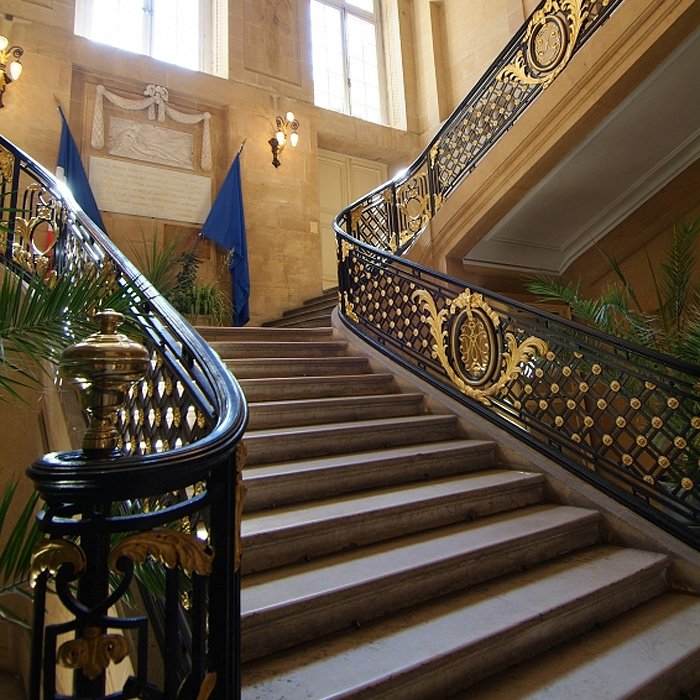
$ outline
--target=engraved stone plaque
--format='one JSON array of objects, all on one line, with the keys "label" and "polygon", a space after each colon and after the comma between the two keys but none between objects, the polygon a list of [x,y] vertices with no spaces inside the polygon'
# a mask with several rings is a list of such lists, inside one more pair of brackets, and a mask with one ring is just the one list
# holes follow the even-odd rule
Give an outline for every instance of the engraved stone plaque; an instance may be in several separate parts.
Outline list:
[{"label": "engraved stone plaque", "polygon": [[193,223],[203,223],[211,208],[211,179],[206,177],[106,158],[90,156],[89,181],[100,209],[113,212]]},{"label": "engraved stone plaque", "polygon": [[193,170],[194,152],[194,144],[193,135],[184,132],[119,117],[112,116],[109,121],[108,142],[108,150],[110,154],[123,157]]}]

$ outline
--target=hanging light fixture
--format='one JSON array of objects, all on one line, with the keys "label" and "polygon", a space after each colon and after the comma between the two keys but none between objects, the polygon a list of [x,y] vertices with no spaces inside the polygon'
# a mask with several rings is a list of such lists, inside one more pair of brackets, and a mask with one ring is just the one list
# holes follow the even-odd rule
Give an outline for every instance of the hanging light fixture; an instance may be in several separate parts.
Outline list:
[{"label": "hanging light fixture", "polygon": [[286,114],[285,119],[278,115],[276,118],[276,130],[275,134],[268,142],[271,148],[273,157],[272,163],[275,168],[279,167],[281,163],[278,158],[288,141],[293,149],[297,146],[299,139],[298,129],[300,124],[291,111]]}]

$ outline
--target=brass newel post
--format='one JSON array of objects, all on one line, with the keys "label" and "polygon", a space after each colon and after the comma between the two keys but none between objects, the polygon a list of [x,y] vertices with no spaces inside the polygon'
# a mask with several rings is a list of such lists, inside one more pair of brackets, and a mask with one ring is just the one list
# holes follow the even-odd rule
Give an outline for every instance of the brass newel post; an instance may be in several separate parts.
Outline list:
[{"label": "brass newel post", "polygon": [[[89,425],[81,443],[84,460],[116,457],[121,454],[118,434],[115,425],[119,410],[123,407],[129,388],[145,375],[150,355],[145,348],[117,331],[124,318],[121,313],[109,309],[95,314],[100,330],[63,351],[60,365],[61,373],[77,386],[81,406],[89,418]],[[107,500],[97,499],[82,512],[84,522],[92,522],[96,527],[81,534],[81,546],[88,564],[78,583],[77,597],[82,605],[97,612],[86,616],[77,630],[75,641],[64,643],[59,650],[58,656],[62,664],[75,669],[75,693],[78,698],[99,698],[105,695],[105,670],[111,659],[121,660],[123,653],[112,653],[119,638],[110,638],[102,624],[100,608],[109,595],[109,572],[107,560],[110,547],[110,535],[99,524],[111,515],[112,504]],[[106,648],[111,651],[94,663],[80,655],[79,649],[93,650]]]},{"label": "brass newel post", "polygon": [[95,314],[101,330],[64,350],[61,360],[61,374],[78,385],[81,405],[89,418],[89,424],[83,439],[83,452],[88,456],[102,457],[119,454],[119,436],[114,426],[120,408],[124,405],[126,394],[132,384],[144,376],[149,359],[147,349],[116,330],[123,320],[123,315],[110,309]]}]

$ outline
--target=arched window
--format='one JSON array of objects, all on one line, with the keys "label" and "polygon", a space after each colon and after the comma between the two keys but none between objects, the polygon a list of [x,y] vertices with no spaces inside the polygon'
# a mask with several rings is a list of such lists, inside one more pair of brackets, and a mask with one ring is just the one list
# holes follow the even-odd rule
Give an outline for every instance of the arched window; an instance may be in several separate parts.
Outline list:
[{"label": "arched window", "polygon": [[75,33],[95,41],[151,57],[191,69],[227,77],[227,54],[226,41],[227,33],[226,0],[76,0]]}]

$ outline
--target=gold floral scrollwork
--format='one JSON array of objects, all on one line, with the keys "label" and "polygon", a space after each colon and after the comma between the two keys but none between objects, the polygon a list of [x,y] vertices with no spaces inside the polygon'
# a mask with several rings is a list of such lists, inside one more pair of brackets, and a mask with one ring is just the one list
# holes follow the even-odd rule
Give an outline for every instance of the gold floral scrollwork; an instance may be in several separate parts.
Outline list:
[{"label": "gold floral scrollwork", "polygon": [[505,67],[497,78],[503,82],[514,81],[530,85],[539,85],[546,88],[567,64],[572,54],[583,23],[588,15],[588,10],[583,9],[588,0],[547,0],[544,6],[533,14],[524,38],[524,45],[512,63]]},{"label": "gold floral scrollwork", "polygon": [[42,541],[34,550],[31,557],[30,574],[30,587],[35,587],[38,577],[44,572],[48,571],[53,576],[57,573],[60,567],[66,564],[72,565],[76,575],[80,575],[86,569],[86,557],[82,549],[74,543],[68,540],[57,540],[52,539]]},{"label": "gold floral scrollwork", "polygon": [[353,250],[353,247],[351,243],[344,238],[340,240],[340,259],[341,263],[346,261],[350,254]]},{"label": "gold floral scrollwork", "polygon": [[466,288],[460,295],[448,303],[439,311],[434,299],[427,290],[416,290],[412,295],[412,300],[420,303],[434,342],[431,349],[433,358],[437,359],[454,385],[465,395],[486,405],[491,404],[491,398],[503,389],[507,383],[522,373],[523,366],[531,361],[532,357],[546,355],[549,346],[545,341],[531,335],[519,344],[512,332],[501,333],[499,316],[480,295]]},{"label": "gold floral scrollwork", "polygon": [[14,155],[9,151],[3,147],[0,147],[0,175],[3,180],[11,183],[14,169],[15,159]]},{"label": "gold floral scrollwork", "polygon": [[439,142],[433,145],[430,150],[430,163],[431,167],[434,167],[436,161],[439,153],[440,146]]},{"label": "gold floral scrollwork", "polygon": [[108,634],[103,634],[99,628],[93,627],[85,627],[84,636],[64,643],[59,647],[57,655],[58,662],[65,667],[82,671],[88,679],[93,680],[102,674],[111,662],[119,663],[128,655],[128,645],[126,640],[122,635]]},{"label": "gold floral scrollwork", "polygon": [[435,195],[434,193],[434,210],[435,212],[439,211],[442,206],[444,202],[444,196],[441,194],[436,193]]},{"label": "gold floral scrollwork", "polygon": [[357,226],[362,217],[363,213],[363,207],[359,206],[351,210],[350,214],[350,218],[351,230],[354,230]]},{"label": "gold floral scrollwork", "polygon": [[247,455],[247,448],[243,442],[239,442],[236,449],[236,480],[235,503],[235,538],[234,561],[234,570],[239,571],[241,566],[242,544],[241,526],[243,514],[245,495],[247,490],[243,480],[243,470],[245,466]]},{"label": "gold floral scrollwork", "polygon": [[347,291],[344,291],[343,294],[345,314],[346,316],[356,323],[359,323],[359,318],[354,310],[354,304],[350,299]]},{"label": "gold floral scrollwork", "polygon": [[185,533],[171,530],[155,530],[129,536],[122,540],[111,550],[108,560],[108,566],[113,572],[118,573],[117,561],[122,557],[126,557],[136,563],[144,563],[149,555],[171,569],[179,567],[188,574],[193,572],[199,575],[210,575],[214,554],[211,547],[196,538]]}]

